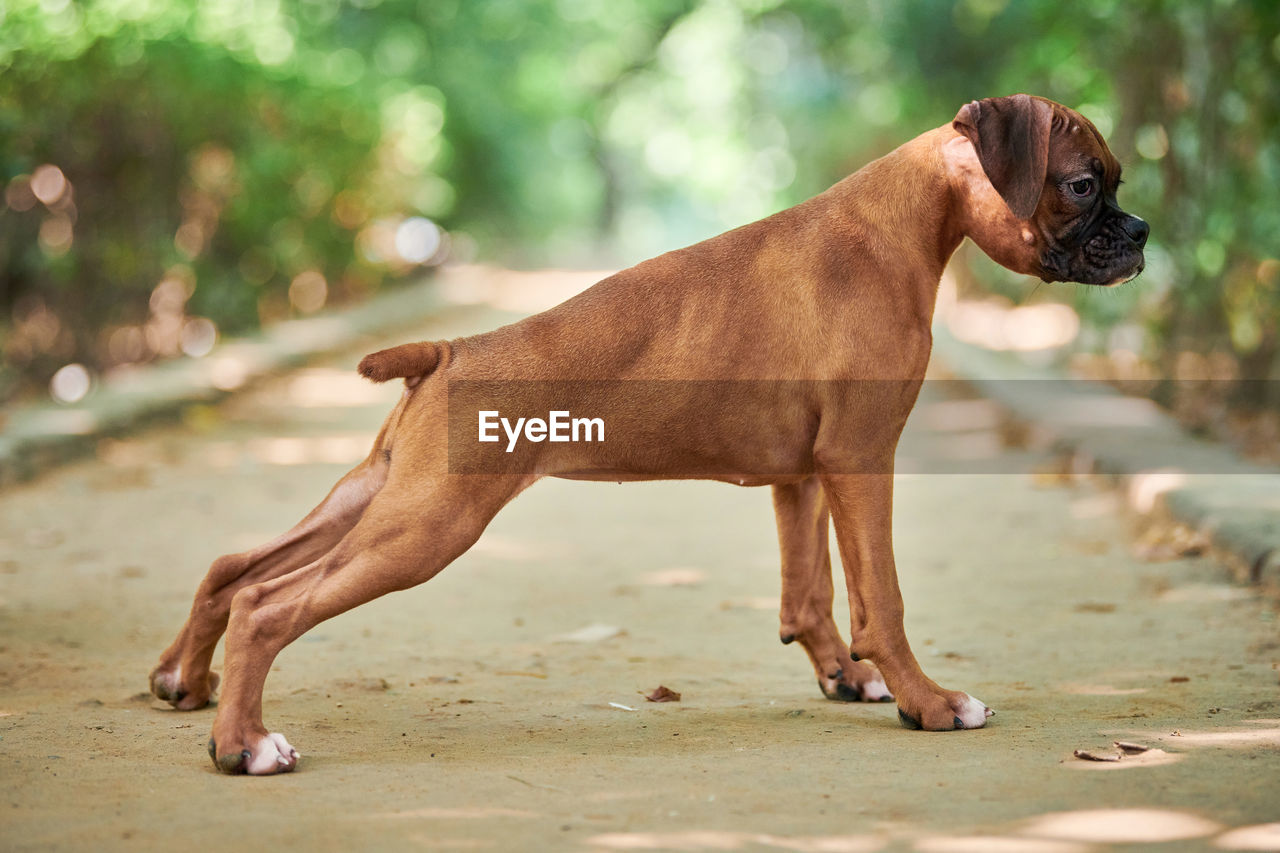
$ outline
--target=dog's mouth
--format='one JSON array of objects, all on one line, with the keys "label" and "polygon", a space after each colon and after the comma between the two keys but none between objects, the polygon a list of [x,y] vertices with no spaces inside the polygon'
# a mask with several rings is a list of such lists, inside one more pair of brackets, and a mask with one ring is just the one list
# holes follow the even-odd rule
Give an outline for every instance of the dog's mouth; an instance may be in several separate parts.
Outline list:
[{"label": "dog's mouth", "polygon": [[1114,287],[1131,281],[1137,278],[1145,269],[1145,261],[1140,261],[1132,272],[1114,278],[1100,286],[1109,287]]},{"label": "dog's mouth", "polygon": [[1113,287],[1133,280],[1145,270],[1145,260],[1142,244],[1127,234],[1119,222],[1113,220],[1101,228],[1090,238],[1071,251],[1065,251],[1060,246],[1046,249],[1041,257],[1042,277],[1045,281],[1060,281],[1106,287]]}]

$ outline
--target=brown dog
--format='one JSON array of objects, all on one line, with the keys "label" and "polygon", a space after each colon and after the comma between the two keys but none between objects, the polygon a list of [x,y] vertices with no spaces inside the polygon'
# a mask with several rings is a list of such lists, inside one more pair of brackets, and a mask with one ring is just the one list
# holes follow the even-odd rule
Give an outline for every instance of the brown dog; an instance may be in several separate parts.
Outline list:
[{"label": "brown dog", "polygon": [[[944,689],[925,676],[907,643],[891,542],[893,453],[929,362],[935,294],[944,265],[965,236],[1010,270],[1049,279],[1115,285],[1141,272],[1147,225],[1115,206],[1121,168],[1092,124],[1076,112],[1044,99],[1020,95],[971,102],[947,125],[923,134],[802,205],[618,273],[550,311],[483,335],[451,341],[408,344],[367,356],[358,369],[375,382],[404,377],[407,386],[370,452],[296,528],[258,549],[216,559],[197,592],[189,619],[150,677],[153,692],[182,710],[205,706],[219,680],[209,669],[216,642],[226,632],[225,682],[209,747],[222,771],[264,774],[293,770],[299,754],[260,720],[263,683],[280,649],[320,622],[379,596],[427,581],[471,546],[501,507],[541,476],[618,480],[694,477],[773,487],[782,558],[781,640],[800,642],[813,662],[823,693],[836,700],[896,698],[904,725],[933,731],[982,727],[991,710],[966,693]],[[832,617],[833,591],[827,536],[831,516],[849,589],[852,643],[843,643]]]}]

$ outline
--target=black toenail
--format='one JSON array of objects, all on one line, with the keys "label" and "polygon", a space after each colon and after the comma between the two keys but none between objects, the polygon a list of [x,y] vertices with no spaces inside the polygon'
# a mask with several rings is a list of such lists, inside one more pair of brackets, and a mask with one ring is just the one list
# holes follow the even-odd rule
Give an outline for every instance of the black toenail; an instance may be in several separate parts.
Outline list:
[{"label": "black toenail", "polygon": [[834,675],[830,676],[833,680],[837,680],[843,677],[843,668],[838,668]]},{"label": "black toenail", "polygon": [[860,691],[855,688],[843,683],[839,683],[836,688],[837,697],[840,701],[853,702],[859,701],[862,697]]},{"label": "black toenail", "polygon": [[183,690],[177,690],[172,696],[171,701],[175,702],[179,702],[187,696],[187,692]]},{"label": "black toenail", "polygon": [[214,738],[210,737],[208,741],[208,751],[210,758],[216,762],[216,746]]},{"label": "black toenail", "polygon": [[899,707],[898,712],[902,725],[908,729],[917,730],[921,729],[921,723],[916,719],[911,717]]},{"label": "black toenail", "polygon": [[850,657],[852,661],[857,662],[861,660],[860,656],[856,653],[851,651],[850,653]]},{"label": "black toenail", "polygon": [[957,715],[954,720],[955,729],[959,730],[964,729],[963,721]]},{"label": "black toenail", "polygon": [[794,634],[788,634],[780,636],[781,643],[785,645],[790,644],[796,639]]},{"label": "black toenail", "polygon": [[222,772],[230,774],[242,773],[247,772],[247,761],[251,755],[250,751],[246,749],[239,753],[234,753],[221,755],[216,760],[217,765]]}]

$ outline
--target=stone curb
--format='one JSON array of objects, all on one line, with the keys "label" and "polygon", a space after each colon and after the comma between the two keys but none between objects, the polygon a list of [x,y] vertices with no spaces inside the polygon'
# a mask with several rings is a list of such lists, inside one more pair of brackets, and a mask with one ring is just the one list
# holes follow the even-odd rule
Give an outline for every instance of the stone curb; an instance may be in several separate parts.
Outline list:
[{"label": "stone curb", "polygon": [[176,417],[190,405],[212,403],[267,376],[304,364],[321,355],[355,346],[368,337],[410,327],[439,312],[444,304],[430,278],[389,291],[355,307],[282,323],[253,336],[225,341],[202,359],[181,358],[114,375],[99,383],[83,401],[72,406],[49,403],[19,406],[9,412],[0,432],[0,487],[27,480],[51,466],[89,454],[101,439],[126,433],[142,425]]},{"label": "stone curb", "polygon": [[1016,422],[1031,432],[1034,442],[1072,456],[1074,467],[1117,480],[1131,508],[1143,515],[1157,514],[1184,524],[1205,537],[1212,551],[1229,565],[1239,580],[1252,583],[1280,584],[1280,468],[1251,463],[1226,446],[1196,439],[1148,399],[1128,397],[1101,382],[1072,379],[1057,371],[1029,366],[1018,357],[960,342],[941,323],[934,329],[934,355],[979,395],[1000,405]]}]

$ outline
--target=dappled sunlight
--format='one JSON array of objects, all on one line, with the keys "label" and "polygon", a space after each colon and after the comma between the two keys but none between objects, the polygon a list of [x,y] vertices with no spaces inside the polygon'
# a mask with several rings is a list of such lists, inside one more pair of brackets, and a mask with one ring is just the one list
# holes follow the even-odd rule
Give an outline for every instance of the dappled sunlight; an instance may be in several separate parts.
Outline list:
[{"label": "dappled sunlight", "polygon": [[791,837],[732,831],[693,830],[678,832],[620,832],[597,835],[587,839],[586,844],[605,850],[621,850],[732,851],[763,847],[800,853],[870,853],[884,848],[887,839],[867,835]]},{"label": "dappled sunlight", "polygon": [[1070,306],[1054,303],[1013,307],[1006,301],[993,298],[981,301],[939,301],[938,309],[939,317],[955,337],[964,342],[995,350],[1026,352],[1060,348],[1072,343],[1080,333],[1080,318]]},{"label": "dappled sunlight", "polygon": [[1033,819],[1022,830],[1024,835],[1062,840],[1113,844],[1117,843],[1166,842],[1201,838],[1221,830],[1221,825],[1205,818],[1183,812],[1159,809],[1097,809],[1052,813]]},{"label": "dappled sunlight", "polygon": [[1162,495],[1180,488],[1186,484],[1187,478],[1186,473],[1173,469],[1141,472],[1130,476],[1127,488],[1127,497],[1130,507],[1142,515],[1151,512]]},{"label": "dappled sunlight", "polygon": [[1122,696],[1139,694],[1147,692],[1147,688],[1120,688],[1106,684],[1080,684],[1072,683],[1057,686],[1057,690],[1070,694],[1090,696]]},{"label": "dappled sunlight", "polygon": [[930,836],[917,841],[913,849],[922,853],[1085,853],[1090,849],[1090,845],[1066,841],[1038,840],[993,836]]},{"label": "dappled sunlight", "polygon": [[1158,740],[1168,745],[1188,747],[1193,746],[1205,746],[1235,748],[1244,748],[1262,745],[1273,745],[1280,746],[1280,728],[1275,720],[1246,721],[1266,727],[1225,729],[1219,730],[1180,730],[1176,733],[1171,733],[1157,736]]},{"label": "dappled sunlight", "polygon": [[211,384],[216,388],[223,391],[233,391],[243,386],[249,377],[250,365],[243,359],[230,354],[214,359],[208,363],[208,377]]},{"label": "dappled sunlight", "polygon": [[720,603],[720,610],[734,610],[738,609],[768,611],[778,611],[781,605],[781,597],[773,596],[746,596],[728,599]]},{"label": "dappled sunlight", "polygon": [[354,464],[369,454],[371,443],[370,436],[364,433],[345,435],[332,435],[317,437],[290,437],[256,438],[249,441],[246,446],[247,452],[257,461],[267,464],[279,465],[324,464]]},{"label": "dappled sunlight", "polygon": [[211,442],[199,454],[199,463],[213,469],[226,469],[235,467],[247,460],[267,465],[290,466],[317,464],[332,464],[353,465],[366,457],[370,451],[373,440],[367,432],[309,437],[257,437],[244,442]]},{"label": "dappled sunlight", "polygon": [[[290,377],[285,388],[288,404],[304,408],[381,406],[394,397],[386,388],[374,384],[363,378],[353,370],[329,368],[314,368],[300,371]],[[398,389],[393,384],[392,389],[398,393]]]},{"label": "dappled sunlight", "polygon": [[1214,839],[1212,843],[1214,847],[1226,850],[1273,851],[1280,850],[1280,823],[1270,823],[1238,828],[1227,832]]},{"label": "dappled sunlight", "polygon": [[674,567],[647,572],[642,576],[640,582],[645,585],[656,586],[697,586],[706,580],[707,575],[704,570],[692,567]]},{"label": "dappled sunlight", "polygon": [[524,313],[531,313],[546,310],[579,293],[612,274],[612,271],[544,270],[525,272],[470,265],[459,265],[443,269],[438,280],[441,295],[448,301],[458,304],[483,304],[502,310]]}]

